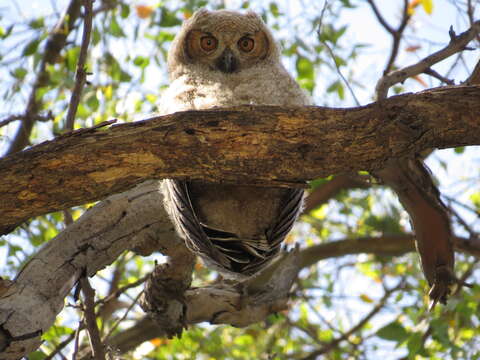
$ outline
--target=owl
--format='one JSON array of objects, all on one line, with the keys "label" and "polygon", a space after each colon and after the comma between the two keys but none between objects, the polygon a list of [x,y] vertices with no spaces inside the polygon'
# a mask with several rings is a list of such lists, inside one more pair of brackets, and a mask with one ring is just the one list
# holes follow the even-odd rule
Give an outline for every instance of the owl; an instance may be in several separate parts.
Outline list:
[{"label": "owl", "polygon": [[[288,73],[280,62],[280,50],[271,33],[259,16],[253,12],[241,13],[227,10],[213,11],[203,9],[194,13],[183,25],[174,40],[168,55],[168,65],[170,85],[162,96],[160,107],[162,114],[188,110],[196,110],[249,104],[254,105],[310,105],[309,98]],[[205,182],[193,179],[181,180],[165,180],[163,186],[166,208],[179,234],[185,241],[187,247],[200,257],[206,264],[229,278],[241,278],[253,275],[268,264],[280,251],[282,242],[291,229],[302,207],[303,190],[290,188],[260,187]]]}]

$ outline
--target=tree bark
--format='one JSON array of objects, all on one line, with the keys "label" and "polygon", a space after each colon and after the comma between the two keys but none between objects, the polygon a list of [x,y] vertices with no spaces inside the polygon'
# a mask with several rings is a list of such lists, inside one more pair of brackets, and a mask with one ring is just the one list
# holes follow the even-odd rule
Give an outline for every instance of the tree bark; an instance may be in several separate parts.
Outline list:
[{"label": "tree bark", "polygon": [[313,178],[361,170],[372,171],[383,167],[387,159],[411,156],[427,148],[442,148],[480,144],[480,86],[460,86],[437,88],[419,93],[396,96],[362,107],[343,109],[315,107],[284,108],[272,106],[244,106],[232,108],[182,112],[132,123],[116,125],[108,129],[84,129],[72,132],[0,160],[0,192],[2,196],[0,207],[0,234],[9,232],[20,223],[31,217],[101,199],[110,194],[123,191],[148,178],[184,178],[275,186],[296,186]]}]

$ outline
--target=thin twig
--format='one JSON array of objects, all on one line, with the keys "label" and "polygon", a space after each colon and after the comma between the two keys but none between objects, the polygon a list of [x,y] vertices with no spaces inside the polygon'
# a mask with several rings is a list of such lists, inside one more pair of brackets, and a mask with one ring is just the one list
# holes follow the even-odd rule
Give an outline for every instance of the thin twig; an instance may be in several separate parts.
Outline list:
[{"label": "thin twig", "polygon": [[[473,25],[474,21],[474,16],[475,8],[473,5],[471,0],[468,0],[467,3],[467,13],[470,23],[471,27]],[[477,34],[476,38],[479,43],[480,41],[480,34]]]},{"label": "thin twig", "polygon": [[7,155],[20,151],[29,144],[29,138],[41,107],[41,100],[37,95],[39,89],[49,81],[49,76],[47,70],[47,65],[55,62],[60,52],[66,44],[66,40],[69,34],[73,29],[80,12],[80,0],[71,0],[65,13],[52,30],[45,45],[43,54],[35,80],[30,92],[23,120],[18,129],[6,154]]},{"label": "thin twig", "polygon": [[126,317],[132,309],[137,303],[144,291],[143,290],[139,292],[139,293],[134,300],[127,309],[121,318],[120,318],[114,323],[106,336],[102,342],[107,343],[114,331]]},{"label": "thin twig", "polygon": [[[19,120],[24,120],[26,115],[22,114],[13,114],[0,121],[0,127],[2,127],[7,125],[11,122]],[[38,115],[35,116],[35,120],[38,121],[45,122],[54,119],[53,115],[54,114],[50,111],[46,116]]]},{"label": "thin twig", "polygon": [[378,20],[381,24],[389,33],[393,35],[395,32],[395,30],[389,25],[381,14],[379,10],[374,1],[375,0],[367,0],[371,7],[374,12],[374,13]]},{"label": "thin twig", "polygon": [[[332,50],[326,41],[322,41],[320,40],[327,50],[328,50],[329,54],[333,61],[337,72],[343,81],[346,85],[353,98],[357,105],[357,106],[361,106],[351,87],[349,83],[341,71],[339,66],[336,61],[335,56]],[[323,7],[321,11],[317,33],[319,39],[321,39],[321,35],[320,37],[323,21],[323,19],[329,3],[329,0],[325,0]]]},{"label": "thin twig", "polygon": [[44,360],[50,360],[52,359],[75,338],[76,334],[76,332],[73,332],[63,341],[55,347],[55,349],[49,355],[44,358]]},{"label": "thin twig", "polygon": [[477,63],[470,76],[466,79],[465,84],[468,85],[479,85],[480,83],[480,58]]},{"label": "thin twig", "polygon": [[346,340],[353,334],[360,330],[364,326],[379,312],[383,309],[388,299],[392,294],[398,290],[404,285],[403,278],[396,287],[387,290],[376,306],[363,318],[354,326],[348,331],[343,334],[339,337],[331,341],[325,346],[321,348],[314,351],[307,356],[301,360],[312,360],[317,359],[320,355],[325,354],[331,351],[338,346],[341,342]]},{"label": "thin twig", "polygon": [[458,35],[453,36],[453,37],[448,45],[442,49],[426,57],[417,63],[392,72],[383,76],[377,84],[376,88],[377,98],[382,99],[386,98],[388,93],[389,88],[395,84],[403,82],[408,78],[424,72],[433,65],[445,59],[458,52],[465,50],[466,45],[480,32],[480,21],[476,21],[468,30]]},{"label": "thin twig", "polygon": [[357,106],[361,106],[361,105],[353,90],[350,85],[348,81],[344,76],[339,66],[336,61],[335,56],[332,50],[325,40],[320,42],[324,45],[332,59],[338,74],[347,87],[353,98]]},{"label": "thin twig", "polygon": [[92,27],[93,17],[93,13],[92,9],[93,5],[93,0],[84,0],[83,6],[85,11],[83,32],[81,48],[77,65],[74,90],[71,95],[66,121],[65,130],[69,131],[73,130],[74,126],[75,117],[79,104],[82,91],[86,81],[87,72],[86,71],[85,66]]},{"label": "thin twig", "polygon": [[77,328],[75,332],[74,348],[72,356],[72,360],[76,360],[79,349],[79,346],[80,332],[85,326],[83,319],[81,319]]},{"label": "thin twig", "polygon": [[95,293],[88,280],[86,277],[82,277],[80,280],[82,291],[84,295],[85,311],[84,310],[86,324],[93,356],[95,360],[105,360],[105,350],[103,345],[101,341],[99,330],[96,322],[95,307],[94,299]]},{"label": "thin twig", "polygon": [[384,74],[389,73],[392,69],[395,61],[398,55],[400,45],[403,35],[403,33],[407,25],[410,18],[408,11],[408,0],[404,0],[404,4],[401,23],[397,29],[392,35],[393,37],[393,41],[390,56],[386,66],[385,65]]},{"label": "thin twig", "polygon": [[95,305],[106,303],[111,300],[118,297],[123,293],[132,288],[136,287],[140,285],[146,281],[149,275],[146,275],[138,280],[122,287],[116,290],[104,298],[96,301]]},{"label": "thin twig", "polygon": [[408,13],[408,7],[409,5],[408,0],[404,0],[404,4],[402,14],[402,19],[400,24],[397,29],[395,29],[387,23],[385,19],[381,14],[374,1],[375,0],[367,0],[371,7],[377,19],[384,28],[388,32],[392,35],[393,39],[392,47],[391,49],[389,58],[383,72],[384,75],[391,71],[395,61],[398,55],[399,46],[403,36],[403,33],[408,23],[410,16]]},{"label": "thin twig", "polygon": [[430,68],[428,68],[428,69],[424,71],[424,73],[433,77],[448,85],[455,85],[455,83],[454,81],[443,76],[436,71]]}]

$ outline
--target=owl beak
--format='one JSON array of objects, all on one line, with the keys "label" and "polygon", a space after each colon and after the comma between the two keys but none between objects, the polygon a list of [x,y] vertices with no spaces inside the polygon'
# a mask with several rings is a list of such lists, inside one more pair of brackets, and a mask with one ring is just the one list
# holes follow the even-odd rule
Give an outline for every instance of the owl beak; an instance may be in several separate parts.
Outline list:
[{"label": "owl beak", "polygon": [[231,73],[235,72],[238,68],[238,61],[231,50],[227,47],[218,59],[217,58],[216,66],[219,70],[225,73]]}]

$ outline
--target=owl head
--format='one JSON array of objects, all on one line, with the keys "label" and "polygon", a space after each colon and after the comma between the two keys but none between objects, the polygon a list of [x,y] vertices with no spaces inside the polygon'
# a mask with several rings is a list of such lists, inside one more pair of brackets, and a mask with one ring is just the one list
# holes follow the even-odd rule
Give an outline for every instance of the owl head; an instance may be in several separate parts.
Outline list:
[{"label": "owl head", "polygon": [[235,73],[248,69],[260,63],[277,63],[279,59],[279,49],[271,33],[258,15],[250,11],[244,14],[238,12],[225,10],[215,11],[210,11],[202,9],[193,14],[183,25],[173,42],[168,57],[168,65],[171,78],[175,79],[184,66],[198,65],[205,69],[226,74]]}]

